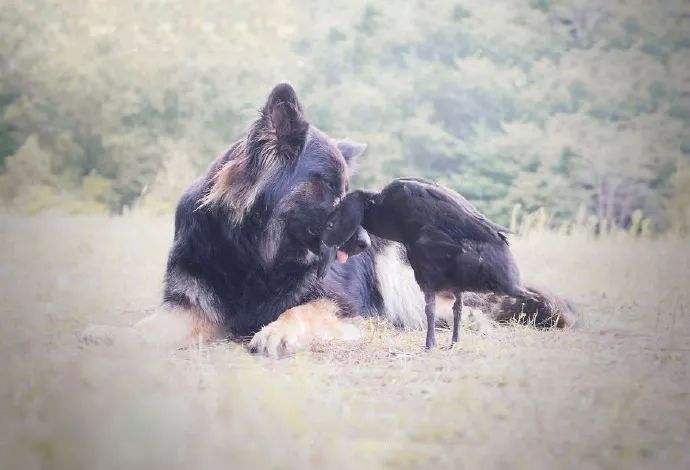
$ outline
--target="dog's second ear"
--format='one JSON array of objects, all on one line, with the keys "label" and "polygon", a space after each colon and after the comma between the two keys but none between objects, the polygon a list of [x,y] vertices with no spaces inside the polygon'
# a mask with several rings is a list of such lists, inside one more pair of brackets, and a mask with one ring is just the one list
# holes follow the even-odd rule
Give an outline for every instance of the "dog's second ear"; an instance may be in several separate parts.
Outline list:
[{"label": "dog's second ear", "polygon": [[282,153],[289,152],[293,153],[298,152],[305,140],[308,124],[303,116],[302,109],[295,92],[291,85],[283,83],[274,87],[268,98],[263,110],[263,114],[268,121],[267,123],[273,130],[278,141],[278,147]]},{"label": "dog's second ear", "polygon": [[343,157],[349,165],[352,165],[357,158],[362,154],[363,154],[367,147],[367,145],[362,143],[357,142],[350,139],[340,139],[336,141],[336,144]]}]

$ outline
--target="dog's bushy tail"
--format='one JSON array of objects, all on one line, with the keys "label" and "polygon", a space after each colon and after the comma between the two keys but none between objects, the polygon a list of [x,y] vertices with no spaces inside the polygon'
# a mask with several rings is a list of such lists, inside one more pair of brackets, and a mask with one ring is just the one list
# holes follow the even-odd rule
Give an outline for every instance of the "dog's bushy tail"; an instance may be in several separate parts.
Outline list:
[{"label": "dog's bushy tail", "polygon": [[579,322],[579,317],[571,302],[544,289],[531,286],[525,286],[525,296],[512,296],[489,293],[484,294],[467,292],[463,297],[463,302],[465,306],[479,309],[499,323],[505,323],[513,321],[523,324],[530,324],[540,328],[564,328],[575,327]]}]

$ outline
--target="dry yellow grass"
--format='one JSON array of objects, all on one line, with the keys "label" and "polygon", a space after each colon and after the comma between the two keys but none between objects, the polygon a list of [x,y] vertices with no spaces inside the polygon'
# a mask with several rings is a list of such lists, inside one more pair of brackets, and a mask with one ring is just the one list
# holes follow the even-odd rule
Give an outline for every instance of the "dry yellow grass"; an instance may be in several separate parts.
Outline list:
[{"label": "dry yellow grass", "polygon": [[[112,345],[83,345],[76,334],[90,324],[128,325],[157,305],[163,266],[171,235],[168,221],[131,215],[123,218],[3,217],[0,227],[1,332],[0,337],[0,468],[118,469],[123,468],[478,468],[688,468],[690,433],[690,242],[679,239],[638,240],[623,236],[596,240],[543,233],[514,241],[516,254],[527,277],[575,299],[583,313],[584,327],[574,331],[539,331],[526,327],[489,328],[481,332],[463,330],[460,349],[422,352],[423,332],[400,332],[380,321],[364,321],[365,339],[358,344],[325,344],[282,361],[250,356],[240,344],[220,344],[173,352],[121,340]],[[442,331],[440,344],[449,344],[449,332]]]}]

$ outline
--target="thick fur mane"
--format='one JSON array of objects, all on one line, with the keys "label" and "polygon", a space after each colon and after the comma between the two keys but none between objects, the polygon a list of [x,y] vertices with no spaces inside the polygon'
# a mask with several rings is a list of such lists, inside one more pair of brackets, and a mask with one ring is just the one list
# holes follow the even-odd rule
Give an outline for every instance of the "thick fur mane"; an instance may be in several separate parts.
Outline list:
[{"label": "thick fur mane", "polygon": [[230,220],[235,224],[239,224],[250,210],[263,190],[275,182],[280,171],[296,162],[305,143],[309,125],[303,118],[301,108],[295,97],[285,90],[277,90],[269,98],[269,104],[260,111],[260,116],[251,126],[246,137],[235,144],[226,155],[220,167],[212,169],[215,173],[210,175],[211,183],[208,191],[201,200],[199,207],[222,207],[228,209]]},{"label": "thick fur mane", "polygon": [[236,224],[240,222],[253,204],[260,189],[257,184],[252,184],[248,177],[246,170],[248,158],[246,151],[246,143],[244,139],[233,146],[229,151],[219,169],[213,168],[209,171],[216,172],[210,175],[211,181],[210,188],[200,201],[199,209],[207,207],[224,207],[228,209],[232,221]]}]

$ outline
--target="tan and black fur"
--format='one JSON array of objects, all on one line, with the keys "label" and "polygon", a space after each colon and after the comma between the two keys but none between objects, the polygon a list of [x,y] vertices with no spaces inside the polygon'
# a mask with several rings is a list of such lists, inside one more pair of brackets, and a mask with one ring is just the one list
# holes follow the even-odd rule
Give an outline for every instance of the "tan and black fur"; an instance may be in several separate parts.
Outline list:
[{"label": "tan and black fur", "polygon": [[[250,347],[253,351],[278,356],[306,347],[315,339],[331,338],[352,339],[359,337],[356,327],[347,321],[347,317],[384,315],[401,327],[418,328],[422,320],[414,306],[421,295],[400,245],[379,239],[348,241],[341,249],[357,246],[361,254],[350,257],[345,264],[324,261],[320,236],[325,222],[347,190],[354,161],[366,147],[350,140],[333,139],[306,121],[296,94],[290,85],[280,84],[273,89],[248,133],[211,164],[208,170],[182,194],[175,216],[175,233],[166,268],[163,310],[137,325],[143,334],[159,337],[170,333],[171,341],[183,343],[226,337],[240,338],[251,337]],[[504,310],[495,317],[516,316]],[[499,302],[494,300],[489,311]]]}]

